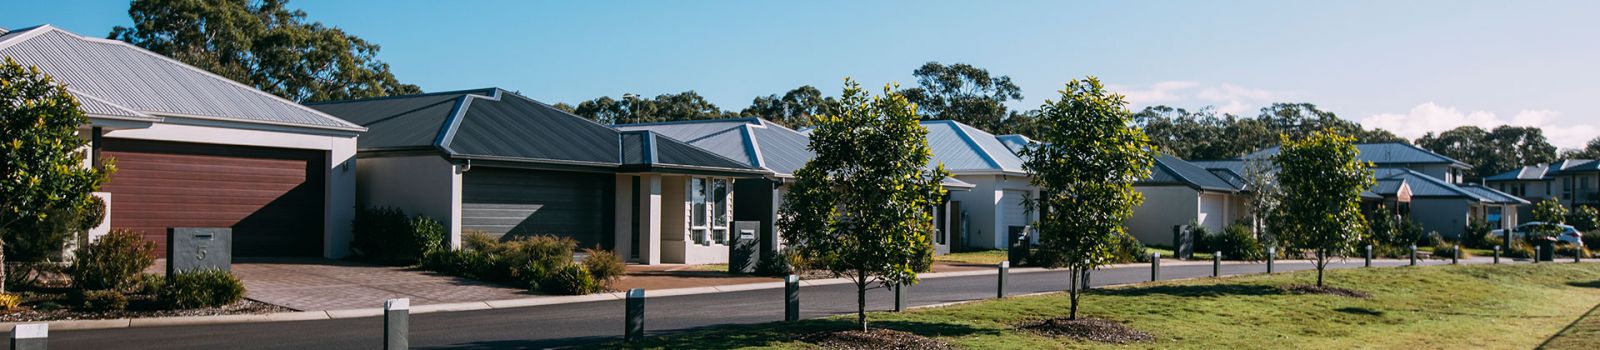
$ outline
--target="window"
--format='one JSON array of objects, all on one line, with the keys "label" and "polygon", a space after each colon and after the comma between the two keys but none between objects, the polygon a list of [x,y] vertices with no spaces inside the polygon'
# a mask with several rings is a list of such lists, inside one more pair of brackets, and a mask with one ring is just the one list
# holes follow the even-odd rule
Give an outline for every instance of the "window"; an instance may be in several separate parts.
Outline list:
[{"label": "window", "polygon": [[707,232],[707,179],[703,178],[692,178],[690,181],[690,193],[691,229],[693,233],[693,239],[695,243],[704,245],[709,243]]},{"label": "window", "polygon": [[1566,177],[1563,181],[1562,199],[1567,200],[1572,200],[1573,182],[1573,177]]},{"label": "window", "polygon": [[724,179],[715,179],[712,183],[711,197],[712,209],[712,223],[713,239],[720,244],[726,244],[728,236],[728,229],[730,217],[728,211],[728,180]]}]

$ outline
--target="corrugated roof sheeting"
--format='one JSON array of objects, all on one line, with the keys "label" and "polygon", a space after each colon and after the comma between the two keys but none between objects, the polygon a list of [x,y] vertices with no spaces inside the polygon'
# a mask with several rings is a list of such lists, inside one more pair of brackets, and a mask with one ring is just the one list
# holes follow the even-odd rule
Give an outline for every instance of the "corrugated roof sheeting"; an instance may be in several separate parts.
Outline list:
[{"label": "corrugated roof sheeting", "polygon": [[[0,56],[8,56],[25,65],[34,65],[75,90],[130,109],[153,115],[197,116],[253,122],[262,122],[342,129],[360,129],[354,125],[260,91],[123,43],[88,39],[51,27],[45,26],[28,31],[46,31],[24,40],[15,40],[0,48]],[[22,33],[10,33],[8,37],[21,39]]]},{"label": "corrugated roof sheeting", "polygon": [[997,139],[994,135],[971,126],[952,121],[951,123],[960,127],[964,133],[972,139],[982,151],[998,164],[1001,170],[1017,172],[1024,172],[1022,166],[1024,162],[1021,158],[1017,156],[1006,146]]},{"label": "corrugated roof sheeting", "polygon": [[449,114],[462,100],[466,93],[453,93],[451,94],[425,95],[417,96],[319,104],[313,104],[311,107],[367,127],[369,131],[357,139],[359,150],[369,150],[405,148],[432,147]]},{"label": "corrugated roof sheeting", "polygon": [[153,116],[100,100],[91,96],[69,89],[68,91],[80,105],[80,110],[86,114],[93,115],[154,121],[160,121],[161,118]]},{"label": "corrugated roof sheeting", "polygon": [[622,164],[645,164],[644,149],[644,141],[647,136],[647,133],[631,132],[626,132],[621,135],[622,153]]},{"label": "corrugated roof sheeting", "polygon": [[[1466,164],[1453,159],[1412,145],[1401,143],[1370,143],[1368,144],[1356,144],[1357,148],[1360,154],[1358,159],[1377,164],[1418,164],[1445,163],[1465,165]],[[1246,156],[1246,158],[1259,158],[1275,156],[1281,148],[1274,146],[1256,152]]]},{"label": "corrugated roof sheeting", "polygon": [[618,132],[614,129],[579,118],[530,100],[503,91],[498,101],[486,98],[476,98],[470,102],[453,139],[446,147],[460,154],[605,163],[620,163],[617,147]]},{"label": "corrugated roof sheeting", "polygon": [[814,156],[807,148],[809,139],[803,134],[758,118],[737,118],[717,120],[617,125],[619,130],[648,130],[705,149],[721,156],[743,162],[750,166],[764,168],[780,174],[792,174]]},{"label": "corrugated roof sheeting", "polygon": [[1404,168],[1379,168],[1374,170],[1375,177],[1380,180],[1386,179],[1397,180],[1404,180],[1410,187],[1413,197],[1463,197],[1475,200],[1482,200],[1486,199],[1474,193],[1468,192],[1453,184],[1446,183],[1442,180]]},{"label": "corrugated roof sheeting", "polygon": [[1155,165],[1151,170],[1151,177],[1146,180],[1139,182],[1145,184],[1179,184],[1198,188],[1206,190],[1234,192],[1240,190],[1236,186],[1218,177],[1210,171],[1175,157],[1163,154],[1155,158]]},{"label": "corrugated roof sheeting", "polygon": [[658,137],[654,145],[656,149],[658,158],[655,163],[660,164],[741,169],[755,169],[739,161],[721,156],[673,139]]},{"label": "corrugated roof sheeting", "polygon": [[1477,185],[1470,184],[1460,187],[1464,190],[1470,192],[1487,199],[1491,202],[1502,204],[1532,204],[1530,202],[1494,189]]},{"label": "corrugated roof sheeting", "polygon": [[815,154],[809,150],[809,138],[805,135],[790,129],[766,122],[766,128],[751,128],[757,140],[763,159],[765,167],[778,173],[791,174],[803,167]]}]

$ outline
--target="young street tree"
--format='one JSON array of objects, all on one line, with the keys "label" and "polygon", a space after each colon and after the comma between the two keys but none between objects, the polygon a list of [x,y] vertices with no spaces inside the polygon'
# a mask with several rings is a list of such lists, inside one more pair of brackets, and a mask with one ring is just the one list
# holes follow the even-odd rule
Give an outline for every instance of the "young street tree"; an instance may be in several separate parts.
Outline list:
[{"label": "young street tree", "polygon": [[1534,235],[1529,237],[1531,239],[1535,238],[1544,239],[1554,239],[1562,230],[1559,225],[1565,224],[1569,212],[1567,208],[1553,198],[1543,200],[1537,203],[1532,213],[1535,220],[1545,223],[1535,228]]},{"label": "young street tree", "polygon": [[[61,85],[54,83],[49,76],[31,67],[24,67],[7,57],[0,67],[0,236],[7,240],[19,237],[34,237],[31,233],[46,225],[51,216],[80,210],[91,205],[93,192],[105,181],[107,171],[83,166],[85,154],[80,151],[88,141],[78,136],[77,129],[88,122],[75,99]],[[0,291],[4,291],[4,283],[0,280]],[[0,264],[0,276],[5,272]]]},{"label": "young street tree", "polygon": [[865,293],[872,284],[897,287],[917,283],[917,273],[930,267],[933,254],[931,235],[934,229],[931,209],[945,195],[940,183],[949,174],[941,167],[926,169],[933,155],[926,141],[927,130],[919,124],[914,105],[887,85],[882,96],[871,96],[854,81],[846,80],[839,114],[816,117],[809,147],[817,155],[795,174],[795,181],[782,208],[778,223],[791,249],[810,268],[822,269],[853,280],[858,290],[858,324],[866,330]]},{"label": "young street tree", "polygon": [[1282,136],[1280,152],[1272,159],[1278,169],[1277,176],[1281,198],[1268,223],[1269,230],[1289,249],[1314,251],[1318,287],[1324,286],[1324,271],[1330,257],[1351,252],[1361,239],[1361,233],[1367,231],[1367,223],[1360,210],[1360,194],[1375,185],[1371,164],[1357,160],[1359,152],[1353,143],[1355,138],[1341,135],[1332,129],[1316,131],[1301,139],[1292,139],[1286,135]]},{"label": "young street tree", "polygon": [[1144,198],[1133,189],[1132,183],[1149,176],[1155,153],[1147,136],[1134,124],[1123,96],[1106,91],[1096,77],[1067,83],[1059,101],[1046,101],[1038,117],[1039,144],[1023,150],[1024,167],[1032,176],[1031,182],[1041,190],[1041,218],[1039,260],[1047,267],[1069,269],[1070,319],[1075,319],[1080,299],[1079,287],[1085,273],[1109,263],[1113,259],[1112,246],[1124,233],[1124,223]]}]

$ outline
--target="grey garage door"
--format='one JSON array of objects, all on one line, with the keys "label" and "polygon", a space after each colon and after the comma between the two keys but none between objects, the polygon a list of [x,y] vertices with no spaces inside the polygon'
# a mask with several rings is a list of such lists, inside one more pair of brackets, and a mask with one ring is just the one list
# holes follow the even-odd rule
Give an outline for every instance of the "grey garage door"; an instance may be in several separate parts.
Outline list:
[{"label": "grey garage door", "polygon": [[552,235],[572,237],[580,241],[580,247],[592,247],[598,244],[611,249],[614,238],[611,234],[613,211],[614,176],[606,174],[478,167],[464,174],[463,191],[462,225],[464,230],[481,230],[496,235]]}]

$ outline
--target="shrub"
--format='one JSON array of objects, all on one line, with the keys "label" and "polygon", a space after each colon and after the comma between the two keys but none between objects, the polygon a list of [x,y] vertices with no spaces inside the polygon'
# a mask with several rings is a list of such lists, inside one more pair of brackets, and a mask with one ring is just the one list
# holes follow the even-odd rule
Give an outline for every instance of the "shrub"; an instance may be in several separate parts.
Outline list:
[{"label": "shrub", "polygon": [[1492,233],[1494,226],[1482,220],[1475,220],[1467,226],[1460,241],[1464,247],[1483,249],[1489,249],[1496,245],[1500,244],[1499,240],[1493,238]]},{"label": "shrub", "polygon": [[484,231],[478,230],[464,230],[462,236],[462,245],[463,249],[484,251],[492,250],[501,244],[499,238],[491,235]]},{"label": "shrub", "polygon": [[[1215,250],[1209,238],[1215,234],[1206,227],[1197,223],[1190,223],[1190,236],[1192,240],[1194,252],[1198,253],[1205,252],[1211,252]],[[1178,247],[1172,247],[1175,253]]]},{"label": "shrub", "polygon": [[121,292],[113,290],[88,290],[80,292],[77,298],[80,303],[80,308],[91,311],[120,311],[126,309],[128,302],[127,297]]},{"label": "shrub", "polygon": [[1146,251],[1145,246],[1136,238],[1131,234],[1123,232],[1118,239],[1112,242],[1112,263],[1122,263],[1149,262],[1150,258]]},{"label": "shrub", "polygon": [[787,249],[769,254],[765,254],[759,259],[755,268],[755,275],[762,276],[785,276],[794,273],[794,269],[790,263],[792,259]]},{"label": "shrub", "polygon": [[[1431,232],[1429,236],[1429,243],[1433,248],[1432,253],[1432,257],[1436,259],[1448,259],[1456,254],[1456,250],[1459,245],[1444,238],[1437,232]],[[1460,258],[1465,259],[1471,256],[1465,249],[1460,251]]]},{"label": "shrub", "polygon": [[488,253],[474,250],[449,251],[435,252],[424,257],[421,266],[425,269],[448,275],[477,279],[484,279],[484,274],[493,268],[493,263]]},{"label": "shrub", "polygon": [[152,296],[159,295],[163,287],[166,278],[162,275],[146,273],[139,276],[135,287],[139,294],[150,295]]},{"label": "shrub", "polygon": [[126,230],[116,230],[83,247],[69,272],[77,288],[88,290],[128,290],[138,275],[155,262],[155,243],[144,240],[140,234]]},{"label": "shrub", "polygon": [[0,293],[0,310],[12,310],[17,308],[21,303],[22,299],[21,295],[9,293]]},{"label": "shrub", "polygon": [[445,274],[528,288],[532,290],[540,290],[539,285],[560,269],[573,263],[572,257],[578,242],[572,238],[547,235],[527,236],[503,242],[475,235],[469,240],[464,236],[464,246],[470,248],[456,251],[442,251],[425,255],[422,264],[423,268]]},{"label": "shrub", "polygon": [[1534,248],[1525,240],[1512,240],[1511,245],[1503,250],[1503,254],[1505,257],[1514,258],[1533,258],[1534,254]]},{"label": "shrub", "polygon": [[76,241],[86,232],[85,223],[101,215],[100,211],[91,216],[89,212],[94,210],[92,201],[86,200],[77,207],[62,208],[46,210],[46,217],[36,219],[30,218],[17,221],[5,230],[0,230],[0,236],[5,244],[1,248],[5,255],[5,260],[13,262],[41,262],[59,258],[68,244]]},{"label": "shrub", "polygon": [[234,303],[242,299],[245,291],[241,282],[231,273],[218,270],[205,270],[178,273],[168,277],[158,298],[170,307],[176,309],[183,309],[213,307],[218,307]]},{"label": "shrub", "polygon": [[1211,253],[1220,251],[1225,259],[1233,260],[1256,261],[1265,260],[1265,249],[1246,225],[1233,224],[1227,227],[1221,232],[1208,234],[1201,239],[1205,244],[1206,249],[1196,253]]},{"label": "shrub", "polygon": [[410,218],[406,239],[410,242],[399,251],[408,262],[413,263],[429,253],[440,251],[448,249],[446,242],[448,235],[444,226],[436,220],[428,216],[418,215]]},{"label": "shrub", "polygon": [[352,250],[359,258],[373,262],[396,265],[404,265],[417,263],[425,256],[432,252],[445,250],[447,237],[446,229],[438,221],[426,216],[420,215],[409,218],[399,209],[379,207],[365,209],[357,213],[353,226],[353,235]]},{"label": "shrub", "polygon": [[1560,244],[1555,246],[1555,256],[1572,257],[1576,255],[1587,258],[1591,256],[1589,250],[1583,247],[1571,244]]},{"label": "shrub", "polygon": [[619,256],[608,250],[602,249],[598,246],[594,248],[585,249],[586,257],[583,261],[582,266],[592,275],[593,280],[602,291],[607,290],[611,290],[616,281],[620,280],[626,272],[625,264]]},{"label": "shrub", "polygon": [[540,283],[540,289],[550,294],[577,295],[589,294],[599,291],[600,287],[594,280],[591,274],[583,266],[576,264],[569,264],[556,269],[544,283]]}]

